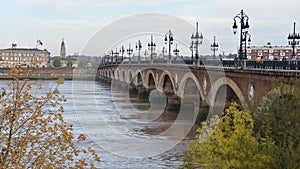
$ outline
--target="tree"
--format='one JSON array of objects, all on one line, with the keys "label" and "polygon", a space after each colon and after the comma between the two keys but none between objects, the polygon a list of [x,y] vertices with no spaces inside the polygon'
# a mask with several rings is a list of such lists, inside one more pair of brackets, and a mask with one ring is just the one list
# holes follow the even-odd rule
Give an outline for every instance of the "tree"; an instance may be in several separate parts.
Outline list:
[{"label": "tree", "polygon": [[72,67],[73,66],[73,62],[69,60],[67,63],[67,67]]},{"label": "tree", "polygon": [[53,66],[56,67],[61,67],[62,63],[61,65],[61,62],[59,58],[54,58],[53,61]]},{"label": "tree", "polygon": [[81,59],[79,62],[78,66],[81,67],[86,67],[88,65],[88,61],[84,59]]},{"label": "tree", "polygon": [[294,86],[282,85],[272,92],[269,92],[251,111],[256,122],[255,127],[255,131],[258,138],[265,138],[267,137],[273,139],[275,145],[274,149],[274,153],[272,153],[272,158],[274,159],[273,168],[300,168],[300,108],[300,82],[296,81]]},{"label": "tree", "polygon": [[96,67],[100,64],[96,61],[92,61],[94,62],[91,62],[92,67]]},{"label": "tree", "polygon": [[[34,85],[30,83],[28,79],[18,80],[18,74],[21,70],[14,69],[11,71],[15,75],[13,81],[9,83],[7,87],[2,87],[0,93],[0,103],[1,107],[0,112],[0,164],[1,168],[84,168],[88,166],[94,169],[94,162],[99,161],[99,157],[92,148],[80,149],[77,147],[80,142],[85,140],[86,136],[81,133],[75,140],[72,131],[72,125],[65,122],[63,116],[64,109],[61,104],[67,100],[59,93],[58,86],[64,83],[64,79],[59,79],[52,84],[48,92],[43,95],[39,92],[43,87],[40,85]],[[35,95],[32,93],[40,93]]]},{"label": "tree", "polygon": [[206,167],[215,169],[216,167],[223,168],[271,168],[272,159],[270,156],[270,151],[273,144],[271,140],[262,140],[260,143],[253,135],[254,122],[251,116],[247,112],[238,110],[237,102],[232,104],[225,112],[221,119],[217,116],[212,117],[209,122],[203,122],[201,128],[197,130],[200,134],[197,138],[198,141],[194,143],[190,143],[188,147],[188,158],[191,162],[186,164],[185,168],[193,168]]}]

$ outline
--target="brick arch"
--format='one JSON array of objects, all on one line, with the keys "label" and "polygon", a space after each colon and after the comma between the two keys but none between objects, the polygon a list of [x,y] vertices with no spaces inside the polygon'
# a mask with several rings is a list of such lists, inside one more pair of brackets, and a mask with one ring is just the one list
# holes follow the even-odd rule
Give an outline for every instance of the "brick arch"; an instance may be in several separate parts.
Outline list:
[{"label": "brick arch", "polygon": [[112,69],[110,75],[111,78],[115,78],[115,70]]},{"label": "brick arch", "polygon": [[128,84],[135,82],[134,81],[133,77],[134,79],[134,77],[132,73],[132,72],[131,68],[128,72],[128,80],[127,78],[128,82],[127,80]]},{"label": "brick arch", "polygon": [[159,82],[157,86],[157,89],[161,91],[162,93],[163,91],[164,81],[166,76],[167,76],[169,77],[173,87],[173,91],[175,95],[177,92],[175,89],[175,85],[174,80],[172,77],[171,73],[169,71],[165,71],[161,74]]},{"label": "brick arch", "polygon": [[115,78],[114,76],[115,80],[121,80],[120,75],[121,77],[120,72],[120,70],[118,69],[115,70],[116,74],[115,72]]},{"label": "brick arch", "polygon": [[108,73],[108,77],[111,78],[113,77],[113,70],[109,70]]},{"label": "brick arch", "polygon": [[213,86],[211,87],[209,95],[207,99],[207,103],[211,106],[214,105],[214,102],[216,98],[217,93],[222,86],[225,85],[229,86],[234,92],[237,96],[238,98],[241,102],[242,104],[245,100],[245,99],[242,93],[242,92],[236,83],[231,79],[226,77],[223,77],[214,82]]},{"label": "brick arch", "polygon": [[146,74],[145,81],[144,82],[144,86],[147,88],[149,88],[150,75],[153,77],[155,86],[156,88],[157,86],[156,82],[155,84],[156,81],[154,73],[152,70],[148,70]]},{"label": "brick arch", "polygon": [[121,70],[122,74],[121,72],[121,76],[120,80],[124,82],[127,82],[126,78],[126,74],[124,69]]},{"label": "brick arch", "polygon": [[144,81],[142,71],[139,69],[137,69],[134,74],[133,77],[134,78],[133,81],[134,85],[138,85],[138,77],[140,73],[142,79],[140,80],[142,80],[142,84],[144,84]]},{"label": "brick arch", "polygon": [[184,93],[187,81],[189,80],[187,79],[192,79],[196,85],[197,89],[198,89],[200,96],[203,99],[201,100],[205,100],[206,99],[204,95],[198,80],[192,72],[187,72],[182,78],[179,85],[178,94],[177,92],[178,96],[183,97],[184,95]]}]

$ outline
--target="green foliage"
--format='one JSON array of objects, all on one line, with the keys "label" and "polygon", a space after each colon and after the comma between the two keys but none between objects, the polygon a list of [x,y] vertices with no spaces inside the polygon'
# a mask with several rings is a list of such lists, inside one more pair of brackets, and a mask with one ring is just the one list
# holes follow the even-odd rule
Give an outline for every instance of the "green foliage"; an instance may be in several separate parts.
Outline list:
[{"label": "green foliage", "polygon": [[63,115],[64,109],[61,103],[67,102],[63,95],[61,96],[57,86],[64,84],[64,79],[61,78],[51,85],[49,91],[44,93],[41,85],[34,85],[30,83],[28,79],[18,80],[18,74],[21,70],[14,68],[11,72],[14,76],[14,80],[0,89],[0,147],[0,168],[59,168],[84,168],[89,167],[94,168],[94,162],[99,161],[99,157],[92,148],[82,149],[78,147],[79,143],[85,140],[86,136],[82,134],[75,140],[72,132],[73,126],[64,121]]},{"label": "green foliage", "polygon": [[190,143],[188,147],[188,154],[187,158],[191,161],[193,167],[189,164],[187,168],[193,168],[205,167],[214,169],[217,165],[220,168],[270,168],[271,161],[270,152],[269,153],[270,147],[274,144],[269,140],[261,140],[261,144],[253,135],[254,122],[251,116],[247,112],[238,110],[237,103],[233,103],[225,112],[221,119],[217,116],[212,117],[209,122],[203,122],[202,128],[198,129],[199,135],[197,138],[199,140],[195,143]]},{"label": "green foliage", "polygon": [[295,85],[296,86],[281,85],[278,89],[273,91],[266,95],[264,99],[258,104],[258,106],[252,109],[254,119],[256,120],[255,130],[258,138],[271,138],[275,142],[274,152],[272,155],[272,157],[275,161],[272,168],[300,168],[300,105],[300,84],[298,80]]},{"label": "green foliage", "polygon": [[88,65],[88,61],[84,59],[81,59],[78,64],[79,67],[86,67]]},{"label": "green foliage", "polygon": [[98,62],[94,61],[92,62],[91,63],[92,67],[96,67],[100,64]]},{"label": "green foliage", "polygon": [[69,60],[67,63],[67,67],[72,67],[73,66],[73,62]]},{"label": "green foliage", "polygon": [[53,63],[52,63],[54,67],[61,67],[62,63],[61,65],[61,62],[59,58],[54,58]]}]

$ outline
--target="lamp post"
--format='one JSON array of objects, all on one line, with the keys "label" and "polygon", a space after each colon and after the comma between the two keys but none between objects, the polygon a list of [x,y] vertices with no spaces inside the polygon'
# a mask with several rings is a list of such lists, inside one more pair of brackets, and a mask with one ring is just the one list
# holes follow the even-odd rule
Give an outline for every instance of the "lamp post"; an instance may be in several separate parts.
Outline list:
[{"label": "lamp post", "polygon": [[116,52],[114,53],[116,58],[115,61],[116,64],[118,61],[118,57],[119,53],[116,47]]},{"label": "lamp post", "polygon": [[190,48],[191,52],[191,58],[193,61],[194,57],[194,53],[193,55],[194,49],[194,44],[192,40]]},{"label": "lamp post", "polygon": [[[247,35],[246,33],[244,39],[245,37],[244,41],[245,39],[245,55],[247,59],[247,42],[246,42],[247,40],[250,46],[251,38],[251,34],[247,33]],[[248,41],[247,39],[248,37]]]},{"label": "lamp post", "polygon": [[124,46],[121,46],[120,51],[122,57],[121,60],[123,61],[124,60],[124,56],[125,50]]},{"label": "lamp post", "polygon": [[243,45],[244,43],[246,49],[247,38],[246,40],[249,28],[249,24],[248,23],[249,17],[245,14],[243,10],[240,10],[242,11],[233,18],[234,22],[233,27],[232,25],[233,31],[234,35],[235,34],[237,33],[237,29],[238,27],[236,21],[238,18],[240,21],[240,44],[238,54],[238,58],[241,59],[247,59],[247,55],[246,51],[244,54],[243,49]]},{"label": "lamp post", "polygon": [[179,53],[179,48],[178,50],[177,45],[176,43],[176,47],[173,51],[176,57],[176,59]]},{"label": "lamp post", "polygon": [[165,54],[167,51],[165,47],[163,47],[162,50],[163,59],[165,59]]},{"label": "lamp post", "polygon": [[114,53],[113,48],[110,53],[111,53],[110,65],[111,64],[113,63],[113,59]]},{"label": "lamp post", "polygon": [[216,44],[216,36],[214,36],[214,40],[212,44],[211,45],[211,49],[213,52],[213,58],[215,59],[216,58],[216,54],[215,53],[218,49],[219,46],[217,42]]},{"label": "lamp post", "polygon": [[155,50],[156,46],[156,45],[153,41],[153,35],[151,35],[151,40],[149,44],[148,42],[148,50],[150,50],[150,57],[152,63],[153,60],[153,51]]},{"label": "lamp post", "polygon": [[295,30],[296,26],[296,24],[294,21],[294,26],[293,33],[290,33],[288,36],[289,45],[293,46],[292,47],[292,58],[293,58],[297,59],[295,53],[295,46],[298,45],[299,45],[299,41],[300,37],[299,33],[297,34]]},{"label": "lamp post", "polygon": [[145,60],[148,60],[146,59],[148,55],[148,51],[146,49],[144,52]]},{"label": "lamp post", "polygon": [[169,62],[171,63],[171,45],[172,45],[174,40],[173,35],[171,31],[170,29],[165,35],[165,40],[164,38],[165,44],[168,44],[169,48],[169,56],[168,54],[169,58]]},{"label": "lamp post", "polygon": [[193,47],[194,45],[195,51],[195,55],[196,63],[198,66],[199,60],[199,45],[201,45],[203,41],[203,36],[201,32],[199,35],[198,26],[198,21],[196,24],[196,30],[195,34],[193,33],[191,37],[192,43]]},{"label": "lamp post", "polygon": [[141,57],[140,52],[142,48],[142,44],[140,40],[138,40],[138,42],[136,44],[136,50],[138,50],[138,59],[139,63],[141,58],[139,57]]},{"label": "lamp post", "polygon": [[115,61],[116,63],[117,62],[117,58],[119,53],[117,50],[117,49],[116,47],[116,52],[114,52],[112,48],[111,53],[111,63],[113,63],[114,61],[114,55],[116,57]]},{"label": "lamp post", "polygon": [[129,56],[133,53],[133,49],[131,48],[131,44],[129,42],[129,48],[127,49],[127,53],[129,57],[129,61],[131,61],[131,57]]}]

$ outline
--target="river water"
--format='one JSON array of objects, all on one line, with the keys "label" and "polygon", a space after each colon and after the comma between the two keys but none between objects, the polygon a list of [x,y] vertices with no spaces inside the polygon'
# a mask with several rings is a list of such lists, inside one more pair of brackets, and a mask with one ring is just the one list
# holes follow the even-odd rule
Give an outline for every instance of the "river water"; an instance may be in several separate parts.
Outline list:
[{"label": "river water", "polygon": [[[87,139],[82,146],[90,146],[94,148],[100,156],[101,162],[96,164],[97,168],[119,169],[128,168],[132,169],[167,168],[177,168],[183,163],[186,150],[186,143],[191,140],[186,138],[180,140],[160,134],[168,128],[177,116],[171,113],[163,118],[149,121],[142,112],[149,108],[149,104],[130,100],[132,105],[128,105],[128,100],[122,91],[111,90],[110,86],[103,83],[91,81],[65,81],[65,84],[59,86],[60,92],[67,98],[67,102],[62,104],[65,109],[64,117],[66,121],[73,124],[75,136],[83,133],[87,135]],[[48,81],[38,81],[44,86],[43,90],[47,91],[52,82]],[[5,84],[8,81],[1,81],[1,86]]]}]

